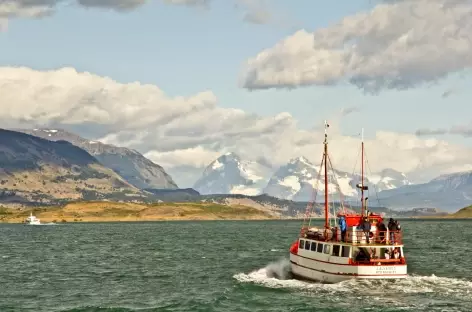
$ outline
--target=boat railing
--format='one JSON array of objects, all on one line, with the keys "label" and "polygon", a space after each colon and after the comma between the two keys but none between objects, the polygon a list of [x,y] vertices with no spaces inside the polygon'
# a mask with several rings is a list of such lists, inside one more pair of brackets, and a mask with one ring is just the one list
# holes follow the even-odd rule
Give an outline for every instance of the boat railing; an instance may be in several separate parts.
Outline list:
[{"label": "boat railing", "polygon": [[[361,230],[357,230],[355,231],[347,231],[346,234],[345,241],[349,242],[353,244],[364,245],[374,244],[397,245],[403,245],[403,236],[401,231],[378,231],[365,232]],[[336,241],[342,241],[341,232],[339,229],[336,229],[336,233],[335,237],[334,237]]]},{"label": "boat railing", "polygon": [[359,260],[354,259],[356,258],[350,259],[350,264],[363,265],[368,265],[370,266],[375,264],[376,265],[393,265],[404,264],[406,263],[405,258],[401,257],[402,258],[392,259],[384,259],[374,258]]},{"label": "boat railing", "polygon": [[317,232],[311,232],[306,228],[302,230],[302,237],[314,239],[322,241],[338,242],[342,243],[343,242],[355,245],[369,245],[373,244],[390,245],[403,245],[403,238],[402,231],[382,231],[376,230],[369,232],[365,232],[362,230],[347,230],[343,238],[340,228],[334,228],[330,230],[320,230]]}]

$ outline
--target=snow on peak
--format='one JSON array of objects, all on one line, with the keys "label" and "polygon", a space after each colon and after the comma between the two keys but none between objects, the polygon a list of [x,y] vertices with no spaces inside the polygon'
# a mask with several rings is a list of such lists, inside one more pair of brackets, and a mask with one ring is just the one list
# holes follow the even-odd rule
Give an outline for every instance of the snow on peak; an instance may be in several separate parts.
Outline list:
[{"label": "snow on peak", "polygon": [[219,163],[218,159],[216,160],[211,164],[212,168],[212,170],[217,170],[223,168],[224,166],[220,161]]},{"label": "snow on peak", "polygon": [[[324,192],[324,176],[323,172],[319,173],[319,169],[303,157],[291,159],[287,165],[281,166],[271,178],[264,192],[272,196],[287,199],[302,201],[307,201],[311,199],[315,190],[319,194]],[[328,190],[330,194],[339,194],[340,191],[346,198],[357,198],[359,195],[359,190],[354,186],[361,181],[360,175],[334,170],[335,179],[331,170],[328,177]],[[380,173],[364,177],[364,183],[368,185],[371,192],[379,192],[383,190],[387,190],[410,184],[405,175],[392,169],[385,169]]]},{"label": "snow on peak", "polygon": [[289,163],[292,164],[302,163],[308,165],[313,166],[313,165],[307,158],[303,156],[301,156],[294,158],[290,159]]},{"label": "snow on peak", "polygon": [[239,156],[234,153],[226,153],[218,158],[207,166],[201,178],[195,183],[194,188],[202,194],[234,194],[255,195],[259,194],[267,182],[267,178],[270,174],[270,168],[264,165],[254,161],[242,161]]}]

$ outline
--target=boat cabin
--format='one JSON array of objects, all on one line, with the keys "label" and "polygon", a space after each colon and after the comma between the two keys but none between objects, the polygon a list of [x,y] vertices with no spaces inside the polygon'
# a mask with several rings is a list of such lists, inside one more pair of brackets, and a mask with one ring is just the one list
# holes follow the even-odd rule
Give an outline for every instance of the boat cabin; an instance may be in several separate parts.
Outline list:
[{"label": "boat cabin", "polygon": [[382,245],[384,246],[374,245],[370,246],[354,245],[322,241],[317,241],[310,239],[306,239],[300,238],[298,244],[294,244],[291,249],[291,252],[312,259],[318,259],[322,261],[341,264],[346,263],[354,265],[384,265],[404,264],[403,246]]}]

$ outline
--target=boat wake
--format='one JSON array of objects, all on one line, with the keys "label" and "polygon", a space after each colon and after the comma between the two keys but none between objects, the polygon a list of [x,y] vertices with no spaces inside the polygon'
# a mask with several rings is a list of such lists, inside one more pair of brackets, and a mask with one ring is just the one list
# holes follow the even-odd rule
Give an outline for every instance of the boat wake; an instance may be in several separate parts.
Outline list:
[{"label": "boat wake", "polygon": [[438,293],[442,296],[451,296],[472,299],[472,281],[446,277],[409,275],[406,279],[396,280],[349,280],[334,284],[326,284],[311,282],[300,281],[292,278],[290,270],[290,263],[288,259],[283,259],[269,264],[265,267],[249,273],[239,273],[232,277],[242,283],[251,283],[266,287],[275,288],[284,288],[299,289],[319,294],[329,294],[341,292],[345,294],[368,296],[389,296],[413,294],[417,294]]}]

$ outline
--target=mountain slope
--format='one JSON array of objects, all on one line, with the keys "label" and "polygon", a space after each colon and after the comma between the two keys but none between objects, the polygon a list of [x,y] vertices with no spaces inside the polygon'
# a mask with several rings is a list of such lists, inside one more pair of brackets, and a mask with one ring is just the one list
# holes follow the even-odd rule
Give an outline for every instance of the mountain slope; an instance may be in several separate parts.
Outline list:
[{"label": "mountain slope", "polygon": [[66,141],[60,141],[54,142],[19,132],[0,129],[0,186],[3,190],[1,198],[2,202],[9,201],[49,202],[59,199],[79,199],[87,197],[92,193],[98,196],[118,192],[127,192],[135,194],[139,191],[123,179],[112,170],[103,166],[92,156],[84,150]]},{"label": "mountain slope", "polygon": [[396,209],[407,209],[417,207],[422,207],[439,208],[446,211],[453,211],[472,203],[472,171],[442,175],[426,183],[406,186],[391,190],[387,190],[379,194],[381,204]]},{"label": "mountain slope", "polygon": [[411,185],[411,182],[407,178],[405,174],[389,168],[388,168],[381,171],[380,173],[371,175],[368,176],[369,181],[376,186],[378,192],[382,191],[387,190],[395,189],[407,185]]},{"label": "mountain slope", "polygon": [[469,207],[465,207],[456,212],[451,215],[451,217],[456,218],[472,218],[472,206],[467,206]]},{"label": "mountain slope", "polygon": [[71,143],[85,150],[96,158],[101,164],[113,170],[134,186],[140,189],[152,188],[153,189],[176,189],[177,185],[161,166],[154,163],[135,150],[104,144],[100,142],[87,140],[72,133],[63,130],[49,129],[35,129],[31,130],[23,129],[17,129],[19,131],[45,139],[53,141],[63,140]]},{"label": "mountain slope", "polygon": [[267,182],[267,177],[272,169],[258,162],[242,161],[240,157],[232,152],[221,156],[210,164],[205,170],[201,178],[196,181],[193,188],[202,194],[236,194],[255,195],[259,194]]}]

